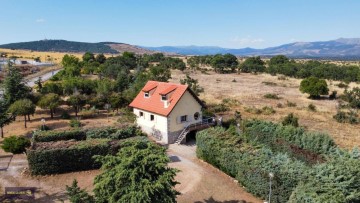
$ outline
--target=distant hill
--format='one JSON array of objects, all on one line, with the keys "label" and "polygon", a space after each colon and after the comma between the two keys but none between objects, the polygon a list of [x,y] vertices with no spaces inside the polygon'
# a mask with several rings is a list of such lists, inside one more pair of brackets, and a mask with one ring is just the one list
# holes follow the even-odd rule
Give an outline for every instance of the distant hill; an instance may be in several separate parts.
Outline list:
[{"label": "distant hill", "polygon": [[101,53],[114,54],[121,53],[125,51],[129,51],[141,54],[148,53],[155,53],[152,51],[136,46],[122,43],[110,42],[89,43],[85,42],[78,42],[62,40],[41,40],[39,41],[23,42],[0,45],[0,48],[15,49],[19,49],[37,51],[45,51],[45,52],[49,51],[58,52],[73,52],[77,53],[81,52],[81,53],[89,51],[95,53]]},{"label": "distant hill", "polygon": [[232,54],[242,56],[251,56],[255,55],[266,56],[270,56],[282,54],[290,57],[327,58],[355,58],[360,59],[360,38],[340,38],[340,39],[328,41],[310,42],[298,42],[286,44],[279,46],[262,49],[245,48],[239,49],[231,49],[219,47],[209,46],[174,46],[152,47],[145,47],[143,48],[164,52],[171,52],[184,55],[196,55],[219,54],[231,53]]}]

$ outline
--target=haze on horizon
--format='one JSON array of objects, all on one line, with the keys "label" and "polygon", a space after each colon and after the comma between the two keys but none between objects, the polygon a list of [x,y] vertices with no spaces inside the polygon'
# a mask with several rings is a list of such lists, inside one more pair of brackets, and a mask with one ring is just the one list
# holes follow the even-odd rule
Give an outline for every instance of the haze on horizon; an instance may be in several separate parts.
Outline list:
[{"label": "haze on horizon", "polygon": [[33,0],[1,0],[0,44],[46,39],[63,39],[73,41],[94,42],[109,41],[126,43],[145,46],[164,46],[168,45],[177,46],[189,45],[216,46],[231,48],[242,48],[246,47],[263,48],[299,41],[322,41],[331,40],[343,37],[347,38],[360,37],[360,27],[356,26],[360,19],[360,1],[354,0],[343,1],[331,0],[290,0],[270,0],[266,1],[256,0],[249,1],[243,0],[234,0],[222,1],[218,0],[178,1],[157,0],[153,1],[145,0],[74,1],[66,0],[61,1]]}]

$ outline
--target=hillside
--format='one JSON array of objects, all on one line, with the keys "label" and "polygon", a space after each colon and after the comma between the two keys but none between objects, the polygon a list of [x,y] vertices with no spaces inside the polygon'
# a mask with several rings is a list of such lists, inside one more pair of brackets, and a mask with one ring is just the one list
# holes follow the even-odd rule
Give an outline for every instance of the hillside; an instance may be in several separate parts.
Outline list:
[{"label": "hillside", "polygon": [[270,56],[282,54],[290,57],[319,58],[341,58],[360,59],[360,38],[340,38],[340,39],[328,41],[310,42],[298,42],[281,45],[279,46],[262,49],[245,48],[239,49],[231,49],[219,47],[207,46],[174,46],[152,47],[143,47],[147,49],[165,52],[172,52],[185,55],[196,55],[219,54],[230,53],[235,55],[244,56],[260,55],[263,56]]},{"label": "hillside", "polygon": [[108,42],[91,43],[85,42],[78,42],[62,40],[41,40],[39,41],[23,42],[0,45],[0,48],[13,49],[30,50],[34,51],[51,52],[66,52],[81,53],[89,51],[89,52],[98,53],[117,54],[125,51],[129,51],[141,54],[148,53],[154,53],[154,51],[150,51],[143,48],[132,45],[122,43]]}]

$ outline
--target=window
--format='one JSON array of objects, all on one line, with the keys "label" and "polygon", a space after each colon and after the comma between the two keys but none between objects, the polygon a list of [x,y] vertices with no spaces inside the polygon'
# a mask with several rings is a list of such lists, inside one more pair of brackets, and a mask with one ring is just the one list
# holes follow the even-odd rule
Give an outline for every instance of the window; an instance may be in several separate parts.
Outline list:
[{"label": "window", "polygon": [[144,114],[141,110],[139,114],[141,118],[142,116],[143,118]]},{"label": "window", "polygon": [[154,121],[154,115],[151,114],[150,116],[150,120],[153,121]]},{"label": "window", "polygon": [[183,115],[182,117],[181,115],[180,121],[182,122],[186,122],[187,120],[187,115]]},{"label": "window", "polygon": [[162,95],[161,98],[162,101],[166,101],[167,100],[167,96],[166,95]]},{"label": "window", "polygon": [[148,98],[149,96],[149,92],[145,92],[144,95],[145,98]]},{"label": "window", "polygon": [[194,115],[194,119],[197,120],[198,120],[200,115],[199,112],[196,112]]}]

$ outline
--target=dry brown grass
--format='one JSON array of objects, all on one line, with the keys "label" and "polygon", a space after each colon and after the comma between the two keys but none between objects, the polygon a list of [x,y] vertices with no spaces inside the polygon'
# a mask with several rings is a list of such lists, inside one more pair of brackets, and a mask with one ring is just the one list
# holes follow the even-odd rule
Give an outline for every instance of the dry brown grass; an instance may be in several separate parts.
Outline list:
[{"label": "dry brown grass", "polygon": [[[19,59],[30,60],[28,59],[33,59],[37,57],[40,57],[40,60],[44,62],[45,61],[50,61],[54,63],[59,64],[65,54],[70,54],[75,56],[81,59],[83,54],[84,53],[74,53],[54,52],[42,52],[26,50],[20,50],[4,49],[0,48],[0,53],[6,53],[8,58],[12,57],[10,56],[16,56],[21,58]],[[106,57],[109,57],[113,55],[105,54]]]},{"label": "dry brown grass", "polygon": [[[299,87],[301,80],[292,78],[288,78],[285,80],[278,80],[278,76],[272,76],[268,74],[261,74],[257,75],[244,73],[240,74],[216,74],[212,72],[208,74],[203,74],[198,72],[189,74],[194,78],[199,80],[199,84],[204,88],[204,92],[199,96],[208,103],[221,103],[224,98],[237,99],[240,104],[232,107],[231,111],[227,114],[233,114],[235,110],[239,110],[244,118],[258,118],[278,122],[289,113],[293,113],[298,116],[300,125],[311,131],[325,132],[332,136],[337,144],[345,148],[351,148],[356,146],[360,146],[360,125],[345,124],[336,122],[332,116],[336,114],[338,102],[335,100],[311,100],[307,98],[307,95],[303,94],[299,91]],[[262,114],[254,114],[246,112],[244,108],[253,106],[259,108],[266,106],[270,106],[277,110],[275,114],[266,115]],[[185,74],[179,71],[172,71],[172,82],[178,83],[181,78],[185,77]],[[344,90],[335,86],[338,82],[328,82],[330,91],[336,90],[339,96]],[[270,93],[278,95],[281,99],[277,100],[263,98],[266,93]],[[308,104],[315,104],[317,112],[308,111]],[[287,107],[287,101],[296,103],[297,107]],[[360,86],[359,84],[351,83],[349,87]],[[277,85],[267,85],[263,83],[275,83]],[[282,104],[283,108],[278,108],[278,102]],[[235,78],[236,82],[232,82]]]}]

